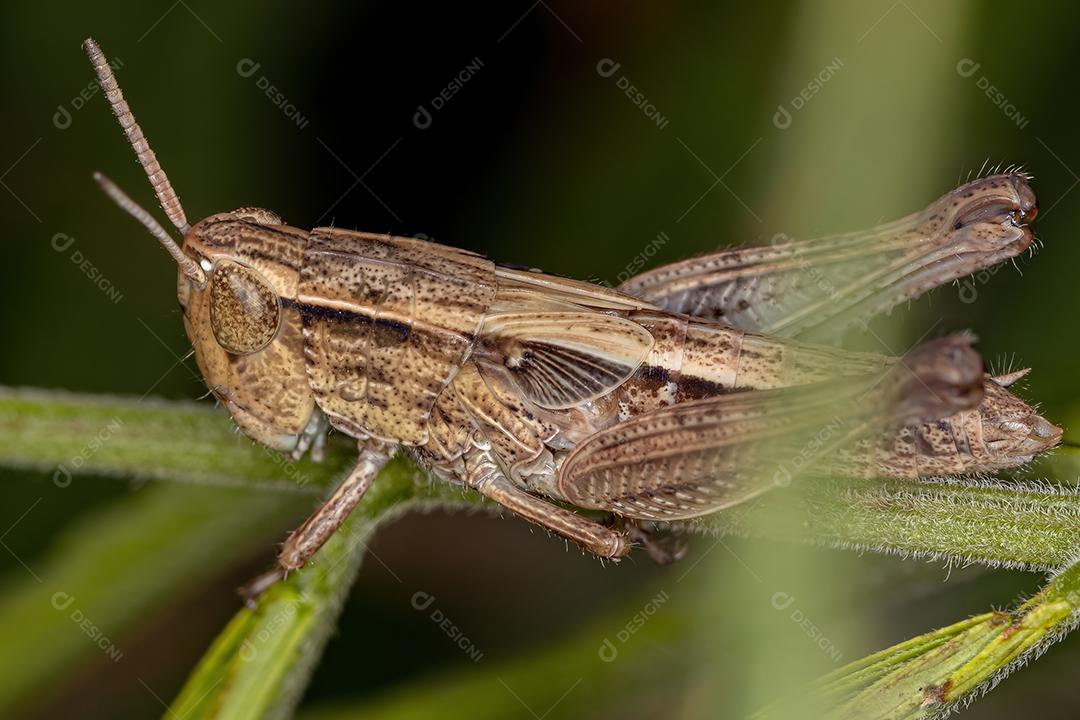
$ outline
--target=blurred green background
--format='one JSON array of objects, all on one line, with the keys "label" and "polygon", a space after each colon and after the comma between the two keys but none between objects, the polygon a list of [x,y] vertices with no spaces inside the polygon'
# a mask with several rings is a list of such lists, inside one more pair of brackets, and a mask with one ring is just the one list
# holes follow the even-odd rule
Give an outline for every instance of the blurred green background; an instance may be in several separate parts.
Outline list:
[{"label": "blurred green background", "polygon": [[[6,294],[0,384],[194,400],[205,393],[180,323],[173,265],[150,238],[100,194],[89,175],[101,169],[149,207],[153,196],[98,92],[79,42],[93,34],[116,62],[125,93],[192,219],[241,206],[265,206],[300,227],[327,225],[429,237],[512,262],[617,285],[621,273],[732,244],[767,243],[777,232],[800,238],[861,228],[919,209],[987,162],[1021,163],[1034,174],[1042,210],[1035,229],[1045,248],[963,288],[943,288],[851,345],[895,353],[926,332],[974,329],[984,356],[1035,368],[1024,394],[1067,430],[1080,422],[1074,301],[1080,250],[1071,230],[1080,220],[1080,140],[1074,130],[1080,9],[1065,3],[946,2],[578,3],[557,1],[470,5],[407,3],[269,4],[168,1],[79,4],[5,3],[0,27],[7,99],[0,123],[0,207],[8,239],[0,280]],[[508,717],[665,717],[716,705],[740,716],[767,700],[776,674],[795,682],[970,613],[1008,604],[1039,586],[1036,575],[974,568],[950,572],[938,565],[738,541],[695,540],[689,559],[665,569],[639,558],[607,568],[515,519],[437,514],[403,518],[380,534],[305,701],[304,712],[355,707],[390,697],[420,697],[444,673],[489,673],[461,703],[435,708],[448,717],[514,698]],[[291,517],[256,527],[245,548],[185,579],[181,590],[148,611],[95,623],[123,655],[114,662],[66,618],[18,632],[73,645],[63,664],[31,674],[35,682],[0,684],[4,717],[157,717],[237,604],[233,589],[267,564],[289,525],[311,508],[303,497]],[[4,471],[0,508],[0,599],[41,581],[58,534],[89,523],[107,527],[110,511],[161,487],[86,477],[60,488],[50,475]],[[1013,717],[1037,704],[1043,717],[1074,717],[1080,705],[1068,683],[1080,651],[1068,640],[968,711],[969,718]],[[501,675],[498,668],[542,653],[566,642],[565,673]],[[574,680],[573,658],[603,650],[605,638],[631,656]],[[716,651],[699,662],[662,632],[680,617],[692,618],[689,632]],[[476,662],[413,599],[423,592],[483,656]],[[657,612],[623,643],[618,633],[663,593]],[[776,592],[795,599],[792,610],[772,607]],[[818,635],[791,619],[793,609],[810,620]],[[63,587],[76,598],[92,589]]]}]

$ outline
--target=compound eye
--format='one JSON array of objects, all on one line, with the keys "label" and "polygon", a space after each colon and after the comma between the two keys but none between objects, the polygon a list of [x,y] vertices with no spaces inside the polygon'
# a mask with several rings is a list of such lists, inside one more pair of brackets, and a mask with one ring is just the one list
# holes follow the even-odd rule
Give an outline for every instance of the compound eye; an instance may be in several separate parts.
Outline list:
[{"label": "compound eye", "polygon": [[212,274],[210,292],[210,319],[215,338],[224,349],[235,354],[246,355],[260,350],[270,343],[276,334],[280,323],[280,308],[279,297],[266,280],[255,270],[228,260],[220,260],[216,265]]}]

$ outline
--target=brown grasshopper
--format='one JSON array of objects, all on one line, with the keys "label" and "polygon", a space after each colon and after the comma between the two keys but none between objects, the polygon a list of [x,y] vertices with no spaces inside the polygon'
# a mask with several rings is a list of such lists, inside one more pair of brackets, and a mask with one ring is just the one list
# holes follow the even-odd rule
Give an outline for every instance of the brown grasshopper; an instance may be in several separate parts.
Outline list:
[{"label": "brown grasshopper", "polygon": [[[269,448],[319,459],[330,427],[357,439],[359,461],[337,489],[285,542],[276,569],[252,587],[254,593],[307,561],[348,516],[392,454],[402,449],[442,479],[461,484],[604,558],[624,557],[640,534],[635,524],[695,517],[735,505],[807,471],[902,478],[980,473],[1021,465],[1059,441],[1061,432],[1005,388],[1021,374],[990,378],[965,334],[928,342],[899,359],[796,342],[792,336],[839,327],[1022,252],[1031,245],[1036,203],[1025,175],[1015,172],[980,178],[947,194],[921,212],[867,233],[715,253],[645,273],[615,290],[533,271],[502,267],[477,254],[420,240],[329,228],[297,229],[266,209],[248,208],[212,215],[192,226],[129,108],[99,46],[89,39],[84,45],[106,95],[182,244],[109,180],[95,175],[105,192],[155,236],[178,263],[178,294],[186,329],[205,381],[245,434]],[[566,506],[610,512],[619,522],[601,524]]]}]

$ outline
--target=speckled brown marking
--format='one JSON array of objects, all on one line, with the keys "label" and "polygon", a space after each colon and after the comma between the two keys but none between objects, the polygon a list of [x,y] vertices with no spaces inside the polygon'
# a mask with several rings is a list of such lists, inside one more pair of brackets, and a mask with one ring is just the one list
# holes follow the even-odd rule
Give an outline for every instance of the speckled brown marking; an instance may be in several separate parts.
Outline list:
[{"label": "speckled brown marking", "polygon": [[[642,519],[671,519],[714,510],[768,489],[752,471],[759,458],[776,456],[775,434],[788,431],[788,446],[807,431],[806,418],[821,423],[821,407],[806,405],[787,389],[888,372],[896,360],[803,344],[661,311],[615,293],[539,273],[497,269],[473,255],[414,241],[338,231],[319,231],[300,241],[285,227],[246,233],[247,226],[217,219],[217,244],[192,242],[200,258],[217,257],[239,243],[246,247],[245,261],[289,287],[294,260],[265,267],[266,255],[256,252],[259,238],[302,252],[294,306],[283,296],[283,312],[303,315],[310,390],[321,408],[341,430],[359,438],[374,437],[416,447],[415,456],[447,479],[459,480],[514,504],[538,502],[525,513],[532,520],[544,516],[542,499],[509,491],[507,483],[579,504]],[[832,468],[856,476],[914,477],[928,473],[974,472],[1009,464],[1057,441],[1056,430],[992,380],[986,379],[984,403],[939,421],[889,427],[832,450]],[[560,514],[558,530],[602,554],[626,548],[587,522],[571,532]],[[591,462],[606,456],[621,457],[618,476],[592,469]],[[623,434],[644,421],[653,441],[623,440]],[[541,374],[524,383],[521,376],[536,367]],[[536,352],[555,352],[535,367]],[[560,367],[570,374],[543,378]],[[661,407],[675,412],[664,421]],[[851,440],[850,427],[837,436]],[[848,409],[853,418],[867,408]],[[659,448],[677,448],[674,456]]]},{"label": "speckled brown marking", "polygon": [[842,376],[858,375],[881,371],[889,366],[894,360],[878,355],[837,350],[742,331],[727,325],[641,310],[630,317],[651,331],[656,341],[653,352],[637,373],[623,388],[627,416],[637,415],[668,405],[737,391],[769,389],[805,384]]},{"label": "speckled brown marking", "polygon": [[923,699],[919,707],[926,708],[940,706],[948,702],[948,695],[952,687],[952,680],[947,680],[939,685],[932,685],[923,689]]},{"label": "speckled brown marking", "polygon": [[[930,342],[900,360],[804,345],[777,337],[836,328],[1028,248],[1036,201],[1022,173],[986,177],[953,191],[923,212],[863,234],[723,252],[656,270],[626,282],[622,292],[528,270],[497,266],[474,253],[413,239],[322,228],[308,231],[288,226],[273,212],[250,207],[210,216],[193,226],[137,123],[99,46],[89,39],[84,46],[124,131],[183,245],[109,180],[96,176],[104,191],[148,230],[178,263],[178,299],[203,377],[246,435],[269,447],[319,459],[329,423],[358,440],[358,462],[339,487],[284,543],[278,568],[252,585],[256,593],[308,560],[352,511],[394,450],[403,447],[444,479],[461,482],[525,518],[607,558],[630,552],[624,523],[607,527],[545,500],[545,496],[634,518],[667,519],[693,516],[740,501],[800,473],[785,470],[786,458],[850,475],[911,476],[975,472],[1019,465],[1058,441],[1061,431],[1004,388],[1020,376],[986,377],[965,336]],[[775,471],[771,483],[761,483],[765,466]],[[947,685],[927,696],[944,702]]]},{"label": "speckled brown marking", "polygon": [[469,438],[471,431],[471,419],[465,407],[458,401],[454,383],[452,381],[439,396],[428,422],[429,437],[425,448],[430,457],[443,464],[451,464],[458,460],[469,446]]},{"label": "speckled brown marking", "polygon": [[[965,337],[939,339],[915,350],[900,363],[874,374],[771,390],[758,390],[681,403],[621,423],[581,443],[562,465],[556,488],[567,500],[582,507],[615,508],[621,515],[650,520],[671,520],[697,516],[736,504],[809,471],[847,474],[864,468],[862,455],[854,458],[834,451],[879,428],[925,419],[919,430],[938,427],[937,420],[978,405],[982,395],[977,392],[955,392],[945,399],[932,390],[947,378],[959,386],[982,387],[981,363]],[[966,367],[965,373],[954,374],[940,362],[947,358]]]},{"label": "speckled brown marking", "polygon": [[367,436],[407,445],[422,445],[428,440],[427,422],[436,400],[466,359],[495,291],[492,263],[473,254],[442,248],[433,251],[414,240],[319,228],[311,233],[305,253],[298,296],[304,325],[308,375],[318,403],[334,425],[356,436]]},{"label": "speckled brown marking", "polygon": [[[769,489],[753,471],[763,457],[772,457],[821,423],[822,409],[799,399],[840,378],[864,378],[890,370],[897,360],[798,343],[695,318],[666,313],[619,294],[540,273],[498,269],[474,255],[406,239],[322,230],[308,235],[284,226],[251,228],[250,221],[217,216],[208,226],[208,239],[197,225],[184,248],[213,267],[219,258],[238,257],[281,289],[284,330],[304,320],[303,354],[308,372],[307,394],[339,429],[362,440],[372,438],[415,447],[415,456],[447,479],[462,481],[510,503],[536,522],[550,508],[532,492],[641,519],[672,519],[711,511]],[[859,438],[854,426],[842,429],[830,447],[830,470],[865,477],[977,472],[1018,464],[1057,441],[1060,432],[990,378],[982,379],[983,403],[933,422],[892,425]],[[280,398],[260,382],[268,370],[251,364],[299,343],[280,334],[264,351],[223,361],[235,383],[262,389],[253,399],[228,405],[242,427],[263,439],[269,435],[244,413]],[[562,514],[552,526],[598,553],[624,552],[627,547],[587,520],[572,528]],[[183,277],[180,298],[198,316],[201,292]],[[289,256],[282,262],[258,250],[260,243],[270,243]],[[652,440],[629,440],[622,435],[635,427],[647,427]],[[599,472],[590,464],[609,455],[618,465]],[[223,351],[202,349],[200,362]],[[867,409],[861,406],[845,411],[852,419]],[[551,353],[536,367],[536,351]],[[544,379],[556,367],[569,373]],[[856,426],[873,427],[872,414]],[[535,366],[541,375],[522,381]],[[204,367],[208,380],[221,372]]]},{"label": "speckled brown marking", "polygon": [[653,346],[639,369],[622,387],[622,406],[620,410],[620,419],[625,420],[675,403],[679,392],[688,322],[686,318],[648,310],[634,312],[630,317],[652,335],[654,341]]},{"label": "speckled brown marking", "polygon": [[1024,617],[1019,617],[1002,631],[1001,636],[1002,640],[1006,640],[1019,631],[1024,627],[1023,620],[1024,622]]},{"label": "speckled brown marking", "polygon": [[490,442],[495,453],[513,477],[516,468],[537,458],[544,449],[545,443],[556,433],[555,429],[522,412],[520,406],[515,407],[512,401],[506,403],[494,394],[474,364],[466,363],[454,379],[453,390],[460,405],[464,408],[477,432]]}]

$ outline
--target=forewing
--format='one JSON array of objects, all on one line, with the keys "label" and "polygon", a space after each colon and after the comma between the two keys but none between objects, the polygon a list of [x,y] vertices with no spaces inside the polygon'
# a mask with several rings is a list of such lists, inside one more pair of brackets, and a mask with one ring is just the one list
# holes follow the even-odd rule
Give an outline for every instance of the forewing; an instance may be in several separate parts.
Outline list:
[{"label": "forewing", "polygon": [[609,312],[627,312],[653,307],[647,303],[608,287],[574,279],[541,272],[496,266],[495,271],[498,282],[498,295],[491,312],[509,312],[527,310],[533,311],[567,309],[574,310],[591,309]]}]

